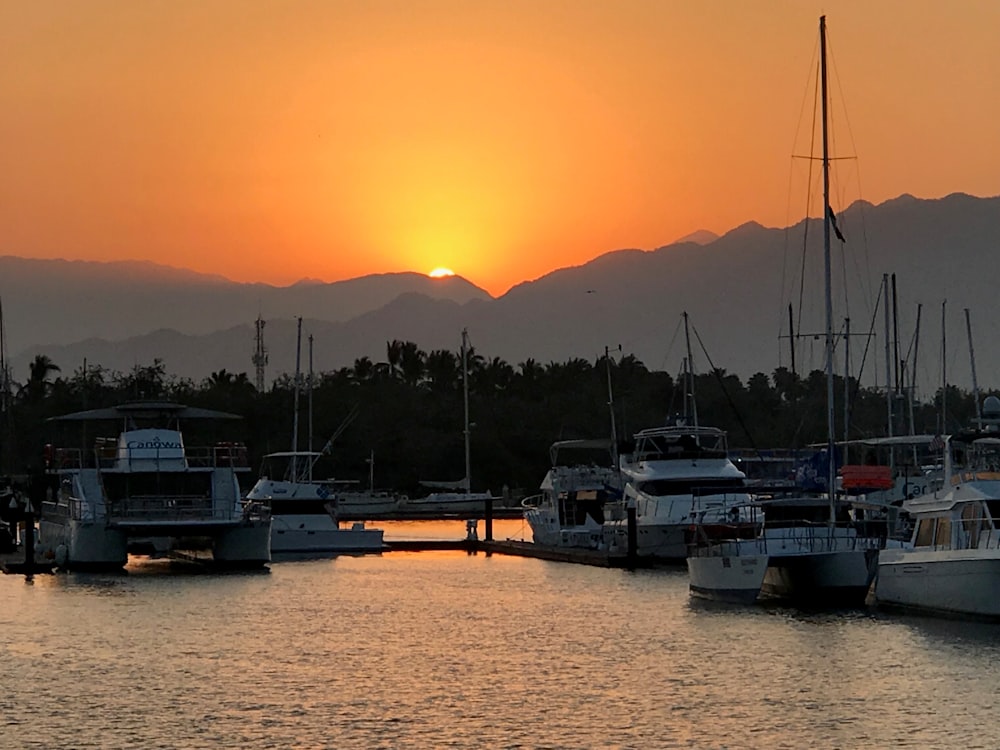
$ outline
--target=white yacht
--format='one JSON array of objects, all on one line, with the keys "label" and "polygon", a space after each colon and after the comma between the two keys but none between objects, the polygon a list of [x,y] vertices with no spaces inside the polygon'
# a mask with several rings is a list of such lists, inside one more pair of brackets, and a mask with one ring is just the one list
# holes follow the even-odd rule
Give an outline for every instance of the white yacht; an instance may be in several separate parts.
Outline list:
[{"label": "white yacht", "polygon": [[945,438],[944,479],[936,489],[903,502],[903,509],[913,523],[912,536],[908,545],[883,551],[879,559],[875,595],[877,603],[955,616],[1000,618],[1000,400],[992,396],[985,398],[979,427]]},{"label": "white yacht", "polygon": [[[745,476],[729,459],[725,432],[717,428],[676,425],[643,430],[635,435],[635,450],[629,455],[622,456],[620,467],[624,482],[624,502],[636,508],[637,555],[664,560],[682,561],[686,556],[692,524],[698,519],[706,523],[731,520],[732,508],[745,508],[749,499],[745,486]],[[605,533],[610,547],[625,549],[627,545],[627,528],[624,520],[612,520],[606,524]]]},{"label": "white yacht", "polygon": [[332,483],[310,478],[314,462],[325,454],[320,452],[300,451],[287,451],[265,455],[259,478],[247,495],[247,500],[269,504],[272,518],[270,546],[272,554],[337,554],[379,553],[383,548],[383,530],[366,527],[363,521],[355,522],[348,526],[340,525],[337,489]]},{"label": "white yacht", "polygon": [[[615,452],[613,442],[606,440],[570,440],[555,442],[550,448],[551,466],[540,485],[541,493],[523,499],[524,517],[532,530],[533,542],[540,545],[602,549],[606,544],[603,531],[605,522],[621,507],[622,487],[621,473],[614,465]],[[566,459],[567,452],[577,458]]]},{"label": "white yacht", "polygon": [[111,408],[74,413],[54,419],[59,422],[122,421],[123,427],[117,438],[98,437],[89,448],[47,449],[47,471],[52,481],[39,516],[39,551],[65,569],[116,569],[127,565],[129,545],[140,541],[161,552],[197,554],[210,550],[214,564],[230,567],[260,568],[270,561],[269,542],[271,522],[266,507],[242,501],[237,475],[246,471],[246,450],[241,444],[221,443],[203,447],[186,447],[180,428],[181,420],[238,418],[233,415],[164,402],[134,402]]}]

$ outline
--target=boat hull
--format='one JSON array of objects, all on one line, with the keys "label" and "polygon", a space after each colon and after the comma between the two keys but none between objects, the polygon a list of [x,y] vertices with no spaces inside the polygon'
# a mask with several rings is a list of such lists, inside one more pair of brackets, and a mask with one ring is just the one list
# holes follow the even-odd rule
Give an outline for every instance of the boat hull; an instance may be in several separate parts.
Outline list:
[{"label": "boat hull", "polygon": [[250,569],[262,567],[271,561],[270,538],[271,531],[269,518],[268,520],[251,520],[225,530],[218,534],[213,540],[212,549],[213,563],[221,567]]},{"label": "boat hull", "polygon": [[877,569],[878,551],[874,549],[853,549],[818,552],[801,555],[771,556],[761,589],[762,595],[773,598],[785,599],[808,604],[821,604],[825,606],[860,606],[864,604]]},{"label": "boat hull", "polygon": [[745,604],[752,603],[758,599],[768,565],[768,554],[755,554],[735,556],[721,554],[701,557],[688,557],[687,562],[690,582],[689,587],[691,594],[698,597],[718,601]]},{"label": "boat hull", "polygon": [[51,520],[43,517],[39,522],[39,547],[42,554],[53,559],[60,569],[83,571],[112,571],[124,568],[128,561],[127,537],[122,531],[109,527],[103,522],[68,519]]},{"label": "boat hull", "polygon": [[351,528],[339,528],[320,530],[282,528],[276,521],[271,529],[271,554],[333,553],[377,553],[383,550],[383,531],[379,529]]},{"label": "boat hull", "polygon": [[904,608],[951,616],[970,616],[1000,620],[1000,549],[934,550],[884,550],[878,566],[878,576],[875,587],[875,597],[878,604]]}]

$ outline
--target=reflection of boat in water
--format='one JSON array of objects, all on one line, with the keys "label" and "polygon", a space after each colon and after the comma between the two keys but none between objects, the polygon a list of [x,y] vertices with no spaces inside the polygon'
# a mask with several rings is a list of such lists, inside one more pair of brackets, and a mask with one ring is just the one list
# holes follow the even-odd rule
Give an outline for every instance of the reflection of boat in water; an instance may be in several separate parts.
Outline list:
[{"label": "reflection of boat in water", "polygon": [[956,616],[1000,618],[1000,399],[990,395],[984,402],[979,428],[959,432],[944,440],[944,485],[904,502],[902,508],[913,523],[912,538],[904,547],[884,550],[879,560],[875,594],[878,603]]},{"label": "reflection of boat in water", "polygon": [[[616,455],[612,441],[606,440],[569,440],[556,442],[550,448],[551,465],[540,486],[542,493],[523,499],[524,517],[532,531],[534,543],[543,545],[597,549],[605,546],[603,530],[612,508],[621,509],[621,473],[613,464]],[[567,452],[576,458],[566,459]]]},{"label": "reflection of boat in water", "polygon": [[54,482],[42,507],[39,522],[39,551],[53,558],[60,567],[75,569],[116,569],[126,565],[129,545],[139,541],[153,549],[175,553],[211,551],[214,564],[233,567],[261,567],[269,561],[270,518],[265,507],[255,503],[243,504],[237,474],[247,471],[245,449],[241,444],[221,443],[205,447],[185,447],[180,427],[181,420],[239,418],[232,415],[163,402],[137,402],[110,408],[76,413],[56,418],[59,422],[122,421],[124,425],[118,438],[98,438],[94,450],[60,449],[52,451],[48,473]]},{"label": "reflection of boat in water", "polygon": [[380,552],[383,547],[383,530],[366,528],[363,521],[341,528],[336,488],[331,483],[309,479],[310,466],[324,454],[315,452],[289,452],[270,453],[265,457],[260,477],[247,495],[248,500],[269,503],[272,516],[271,553],[347,553]]}]

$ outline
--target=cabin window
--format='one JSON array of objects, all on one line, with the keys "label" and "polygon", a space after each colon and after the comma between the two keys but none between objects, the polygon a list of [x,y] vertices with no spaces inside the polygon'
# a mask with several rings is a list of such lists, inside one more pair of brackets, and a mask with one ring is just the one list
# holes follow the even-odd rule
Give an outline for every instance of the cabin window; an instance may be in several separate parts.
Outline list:
[{"label": "cabin window", "polygon": [[934,538],[935,519],[921,519],[918,524],[914,545],[918,547],[927,547],[931,546]]},{"label": "cabin window", "polygon": [[1000,500],[991,499],[986,501],[989,512],[992,519],[993,528],[1000,528]]},{"label": "cabin window", "polygon": [[745,489],[745,481],[741,478],[721,479],[704,478],[700,479],[667,480],[665,479],[644,481],[637,484],[637,490],[648,495],[661,497],[666,496],[691,495],[703,496],[739,492]]},{"label": "cabin window", "polygon": [[978,544],[980,531],[984,529],[988,529],[988,523],[983,516],[983,510],[980,503],[968,503],[963,506],[961,514],[962,518],[962,522],[965,532],[968,536],[968,548],[977,548]]},{"label": "cabin window", "polygon": [[947,549],[951,548],[951,523],[949,519],[942,518],[938,520],[935,535],[935,547]]}]

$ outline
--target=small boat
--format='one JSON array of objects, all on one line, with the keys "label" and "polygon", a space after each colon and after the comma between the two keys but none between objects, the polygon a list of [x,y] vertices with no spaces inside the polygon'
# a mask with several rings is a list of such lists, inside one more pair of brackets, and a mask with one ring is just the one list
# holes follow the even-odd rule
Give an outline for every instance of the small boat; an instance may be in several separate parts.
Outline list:
[{"label": "small boat", "polygon": [[[271,553],[286,555],[382,552],[383,546],[383,530],[366,528],[362,521],[345,528],[340,526],[335,488],[331,483],[314,479],[313,472],[316,463],[327,451],[298,450],[301,327],[302,319],[298,319],[292,441],[292,451],[271,453],[264,457],[258,480],[247,494],[247,500],[269,506],[273,518],[270,541]],[[312,387],[312,339],[310,335],[310,367],[308,384]],[[353,417],[349,418],[327,444],[328,448]],[[310,396],[310,424],[312,400]]]},{"label": "small boat", "polygon": [[[540,484],[541,493],[525,498],[522,502],[525,519],[531,529],[534,543],[549,546],[603,549],[607,543],[604,537],[604,523],[612,519],[614,512],[621,509],[622,485],[621,473],[615,466],[616,449],[611,440],[570,440],[554,442],[550,448],[551,467]],[[566,459],[567,454],[571,454],[575,458]]]},{"label": "small boat", "polygon": [[239,568],[259,568],[269,563],[271,519],[265,505],[243,502],[238,477],[247,470],[245,446],[238,443],[221,443],[200,447],[186,447],[180,427],[181,421],[215,419],[239,419],[235,415],[184,406],[176,403],[143,401],[56,417],[58,422],[122,421],[123,427],[117,438],[97,437],[91,449],[46,448],[47,474],[51,482],[40,512],[38,550],[61,568],[73,570],[119,569],[127,565],[129,545],[140,544],[161,553],[200,556],[208,550],[215,565]]},{"label": "small boat", "polygon": [[341,526],[336,488],[330,483],[309,478],[311,467],[324,453],[306,451],[270,453],[264,457],[259,479],[247,494],[247,500],[269,504],[272,516],[271,537],[271,554],[352,554],[381,552],[383,548],[383,533],[381,529],[367,528],[362,520],[347,526]]},{"label": "small boat", "polygon": [[983,415],[977,427],[944,438],[944,478],[933,490],[903,502],[902,509],[914,525],[908,544],[884,550],[879,557],[875,596],[877,604],[917,610],[949,616],[1000,619],[1000,399],[990,395],[983,401]]}]

